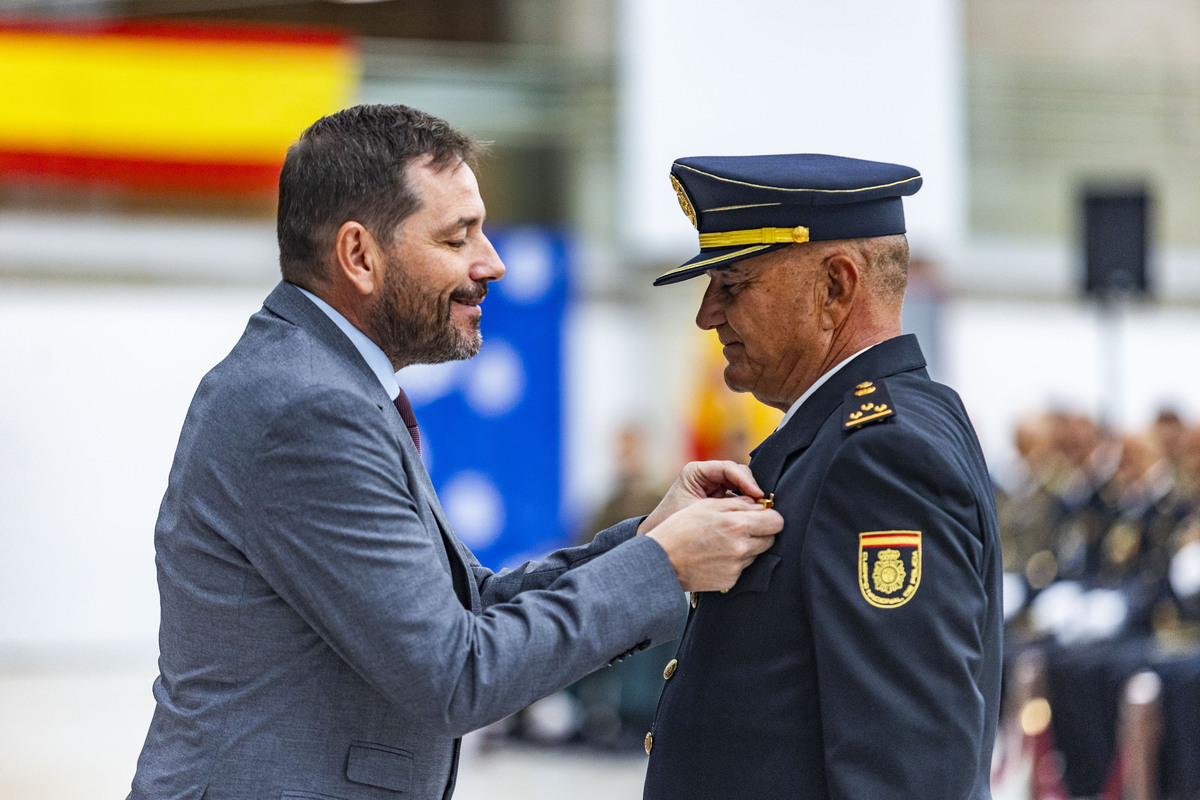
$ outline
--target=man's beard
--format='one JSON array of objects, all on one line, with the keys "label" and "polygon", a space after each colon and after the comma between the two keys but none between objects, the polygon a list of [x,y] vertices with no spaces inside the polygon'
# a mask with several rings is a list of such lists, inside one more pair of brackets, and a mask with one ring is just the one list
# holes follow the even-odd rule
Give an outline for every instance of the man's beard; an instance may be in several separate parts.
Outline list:
[{"label": "man's beard", "polygon": [[397,261],[389,259],[385,275],[383,290],[377,300],[366,311],[365,320],[369,329],[368,334],[388,357],[395,369],[412,364],[432,364],[468,359],[476,355],[481,347],[482,339],[477,320],[472,320],[470,331],[461,331],[455,324],[451,314],[453,301],[478,302],[487,295],[487,281],[479,281],[469,288],[458,288],[447,297],[423,291],[421,287],[408,284],[402,274],[403,269]]}]

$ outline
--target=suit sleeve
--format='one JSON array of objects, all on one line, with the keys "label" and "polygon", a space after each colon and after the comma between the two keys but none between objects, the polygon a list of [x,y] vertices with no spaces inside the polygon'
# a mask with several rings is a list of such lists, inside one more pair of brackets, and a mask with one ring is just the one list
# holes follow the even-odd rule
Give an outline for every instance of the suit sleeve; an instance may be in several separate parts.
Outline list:
[{"label": "suit sleeve", "polygon": [[[829,795],[838,800],[922,797],[931,800],[969,798],[985,728],[985,704],[979,687],[987,599],[982,575],[983,549],[978,498],[950,456],[912,431],[881,424],[852,433],[839,449],[823,480],[804,545],[805,603],[813,626]],[[897,547],[880,557],[899,560],[903,570],[863,571],[860,534],[892,531],[920,532],[919,584],[906,602],[877,605],[884,591],[902,598],[899,586],[910,587],[916,577],[911,548]]]},{"label": "suit sleeve", "polygon": [[314,397],[296,398],[266,430],[253,449],[254,519],[243,545],[246,556],[265,579],[327,645],[390,700],[430,732],[456,736],[511,714],[535,699],[569,683],[643,641],[668,635],[677,627],[683,596],[665,553],[650,537],[633,537],[571,569],[557,570],[545,589],[524,591],[476,616],[461,606],[434,549],[440,534],[425,528],[394,437],[378,409],[355,395],[324,392]]},{"label": "suit sleeve", "polygon": [[518,592],[547,588],[566,571],[585,564],[634,537],[641,518],[624,521],[601,532],[589,543],[556,551],[539,560],[527,562],[515,568],[505,569],[495,573],[480,565],[471,553],[463,548],[460,552],[473,575],[479,588],[482,603],[485,607],[512,600]]}]

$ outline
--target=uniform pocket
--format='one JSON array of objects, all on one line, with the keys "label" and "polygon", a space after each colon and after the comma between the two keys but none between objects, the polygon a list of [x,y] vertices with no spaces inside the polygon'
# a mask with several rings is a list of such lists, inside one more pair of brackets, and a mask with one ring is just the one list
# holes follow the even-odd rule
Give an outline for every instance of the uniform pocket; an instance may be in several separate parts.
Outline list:
[{"label": "uniform pocket", "polygon": [[347,779],[356,783],[397,791],[406,792],[411,790],[413,767],[413,754],[407,751],[382,745],[355,741],[349,748],[346,772]]},{"label": "uniform pocket", "polygon": [[772,577],[782,560],[781,556],[770,552],[763,552],[741,573],[737,582],[729,591],[726,596],[731,596],[746,592],[764,592],[768,591]]}]

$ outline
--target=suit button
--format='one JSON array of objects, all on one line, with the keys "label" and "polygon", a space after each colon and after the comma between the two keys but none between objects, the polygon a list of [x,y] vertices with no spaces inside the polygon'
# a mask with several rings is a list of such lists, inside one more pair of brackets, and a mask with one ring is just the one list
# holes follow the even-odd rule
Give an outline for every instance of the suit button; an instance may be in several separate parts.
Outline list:
[{"label": "suit button", "polygon": [[653,736],[651,732],[647,732],[644,743],[645,751],[647,755],[651,754],[653,746]]},{"label": "suit button", "polygon": [[671,659],[666,665],[663,674],[664,680],[669,680],[675,674],[678,664],[677,659]]},{"label": "suit button", "polygon": [[690,593],[690,603],[692,608],[695,609],[698,605],[699,593],[694,591]]}]

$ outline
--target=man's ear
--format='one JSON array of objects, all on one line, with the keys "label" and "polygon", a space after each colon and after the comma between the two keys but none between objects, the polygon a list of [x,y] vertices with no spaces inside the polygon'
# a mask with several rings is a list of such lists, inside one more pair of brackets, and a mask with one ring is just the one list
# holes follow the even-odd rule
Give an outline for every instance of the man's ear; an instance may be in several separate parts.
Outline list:
[{"label": "man's ear", "polygon": [[335,260],[335,272],[339,273],[357,293],[364,297],[370,296],[382,286],[382,253],[373,235],[360,222],[348,221],[341,226],[336,235],[334,252]]},{"label": "man's ear", "polygon": [[835,329],[844,322],[853,306],[861,282],[861,265],[844,250],[836,250],[824,260],[824,287],[826,292],[820,319],[826,329]]}]

